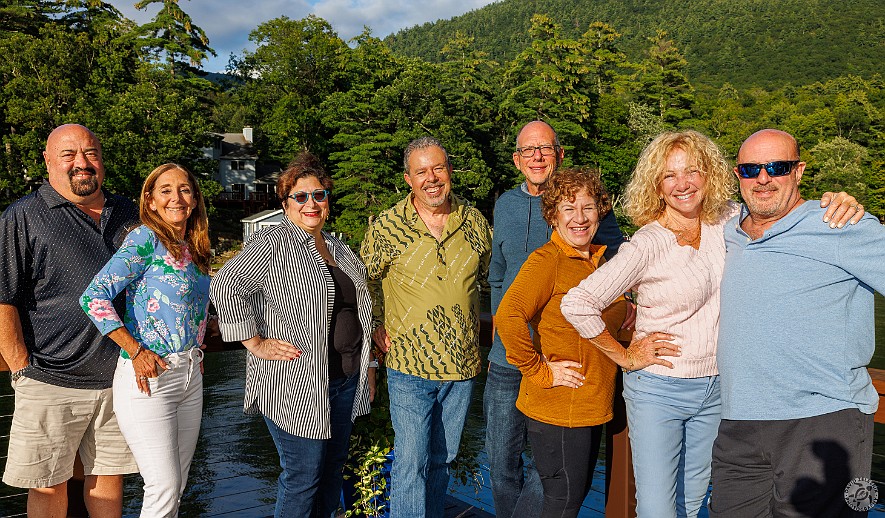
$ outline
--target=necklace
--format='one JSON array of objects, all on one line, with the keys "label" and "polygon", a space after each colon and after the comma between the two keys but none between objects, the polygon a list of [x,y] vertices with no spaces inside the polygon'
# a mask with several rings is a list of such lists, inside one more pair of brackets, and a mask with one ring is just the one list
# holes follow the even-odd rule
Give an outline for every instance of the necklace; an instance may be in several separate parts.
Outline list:
[{"label": "necklace", "polygon": [[702,231],[700,218],[698,218],[696,227],[692,228],[687,227],[683,228],[676,227],[671,223],[669,213],[666,218],[665,222],[662,222],[662,226],[673,233],[677,239],[677,243],[682,246],[690,246],[698,250],[700,242]]}]

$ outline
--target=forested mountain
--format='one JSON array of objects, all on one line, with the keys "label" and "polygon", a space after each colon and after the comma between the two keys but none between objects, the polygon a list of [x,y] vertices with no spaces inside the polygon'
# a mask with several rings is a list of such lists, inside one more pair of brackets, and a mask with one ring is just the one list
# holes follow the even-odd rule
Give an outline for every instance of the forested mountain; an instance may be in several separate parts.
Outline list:
[{"label": "forested mountain", "polygon": [[[512,159],[517,128],[537,118],[554,126],[565,149],[564,164],[597,167],[612,197],[618,201],[644,144],[664,129],[694,128],[712,137],[732,160],[742,140],[759,128],[776,127],[795,134],[808,165],[802,180],[803,195],[812,200],[826,190],[845,190],[856,196],[870,212],[885,220],[885,82],[876,66],[882,62],[882,0],[861,0],[843,6],[812,0],[806,3],[700,0],[689,10],[683,0],[569,3],[565,0],[496,4],[470,15],[423,29],[428,60],[391,49],[404,43],[401,34],[389,44],[367,32],[346,43],[327,21],[312,15],[296,21],[283,16],[260,24],[249,35],[256,48],[232,59],[231,78],[214,83],[196,75],[196,67],[211,48],[175,0],[143,0],[138,4],[162,3],[164,8],[151,22],[140,27],[100,0],[12,0],[0,5],[0,156],[0,209],[37,186],[46,173],[41,154],[46,137],[55,125],[75,121],[92,128],[101,139],[108,171],[107,186],[118,193],[137,198],[144,177],[157,165],[174,160],[201,175],[208,198],[222,187],[209,178],[216,165],[201,153],[211,133],[254,128],[255,147],[261,159],[285,163],[303,149],[319,156],[335,179],[330,229],[347,233],[356,245],[371,218],[406,195],[402,166],[402,151],[412,138],[433,134],[446,146],[454,169],[453,190],[489,215],[498,195],[522,181]],[[632,25],[610,18],[588,16],[581,9],[607,7]],[[698,50],[742,64],[715,68]],[[721,85],[696,71],[708,69],[731,73]],[[432,34],[448,24],[466,25],[448,37]],[[815,48],[806,52],[777,49],[814,43]],[[856,38],[855,55],[844,50],[849,39]],[[788,10],[797,21],[780,24]],[[832,38],[832,45],[820,45],[820,38]],[[555,21],[568,12],[569,22]]]},{"label": "forested mountain", "polygon": [[573,38],[583,33],[591,22],[600,21],[611,26],[622,35],[621,44],[629,59],[637,62],[648,47],[648,39],[662,29],[673,39],[689,63],[688,76],[693,83],[719,86],[727,82],[739,88],[754,86],[774,88],[787,84],[802,85],[850,74],[866,77],[881,71],[885,54],[885,0],[504,0],[455,18],[417,26],[390,36],[384,40],[394,52],[436,62],[445,59],[440,50],[459,32],[474,38],[474,47],[499,63],[510,60],[531,43],[529,29],[533,13],[546,14],[563,27],[563,37]]}]

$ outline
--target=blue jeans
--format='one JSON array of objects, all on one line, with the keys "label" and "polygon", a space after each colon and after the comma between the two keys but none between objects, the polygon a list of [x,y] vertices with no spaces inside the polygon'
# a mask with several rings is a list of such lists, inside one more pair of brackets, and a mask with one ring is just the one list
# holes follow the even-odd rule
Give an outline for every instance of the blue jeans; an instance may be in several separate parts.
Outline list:
[{"label": "blue jeans", "polygon": [[266,417],[265,421],[278,451],[282,470],[278,480],[278,491],[274,517],[311,518],[329,518],[338,509],[341,496],[342,478],[342,468],[347,456],[352,425],[351,416],[359,374],[350,377],[330,380],[329,384],[331,439],[312,439],[300,437],[287,433]]},{"label": "blue jeans", "polygon": [[643,371],[634,371],[624,374],[624,390],[636,487],[637,517],[646,518],[696,517],[709,487],[711,472],[712,446],[717,434],[721,416],[719,377],[681,378],[657,375]]},{"label": "blue jeans", "polygon": [[539,475],[531,462],[526,465],[523,459],[527,435],[526,417],[515,407],[522,375],[519,370],[490,363],[486,381],[483,401],[486,426],[486,451],[488,455],[491,485],[496,516],[502,518],[540,516],[543,502],[543,492]]},{"label": "blue jeans", "polygon": [[448,467],[457,455],[466,416],[470,402],[474,379],[459,381],[433,381],[387,368],[391,420],[395,434],[394,444],[395,454],[391,474],[390,518],[443,518],[445,495],[449,480]]}]

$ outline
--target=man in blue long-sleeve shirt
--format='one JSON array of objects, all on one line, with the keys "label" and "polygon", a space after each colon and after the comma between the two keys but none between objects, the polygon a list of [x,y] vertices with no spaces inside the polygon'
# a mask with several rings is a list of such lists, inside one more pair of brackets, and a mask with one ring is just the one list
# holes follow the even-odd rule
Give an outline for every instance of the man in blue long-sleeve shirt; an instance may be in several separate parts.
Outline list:
[{"label": "man in blue long-sleeve shirt", "polygon": [[866,369],[875,349],[873,290],[885,292],[885,228],[869,214],[849,228],[833,233],[822,219],[820,204],[803,200],[798,187],[805,168],[795,139],[785,132],[768,129],[752,134],[741,146],[735,171],[745,203],[738,217],[725,225],[726,263],[721,288],[721,313],[717,355],[722,391],[722,419],[713,452],[713,493],[710,506],[711,518],[754,516],[819,516],[834,517],[863,516],[876,500],[870,496],[877,486],[869,481],[873,439],[873,419],[879,400]]},{"label": "man in blue long-sleeve shirt", "polygon": [[[495,204],[492,254],[488,280],[491,287],[491,309],[494,314],[501,299],[529,255],[539,247],[549,241],[551,230],[543,218],[541,211],[541,195],[547,180],[560,164],[564,156],[564,151],[553,128],[543,121],[534,121],[525,125],[518,134],[513,155],[514,163],[526,180],[519,186],[502,194]],[[537,472],[530,465],[525,478],[522,453],[526,443],[525,417],[515,408],[522,373],[506,361],[504,345],[495,333],[492,348],[489,354],[489,368],[484,395],[484,408],[486,419],[486,449],[489,457],[490,475],[496,513],[499,518],[540,516],[542,504],[542,489]],[[593,243],[607,245],[605,256],[611,258],[623,241],[623,236],[612,211],[600,223]]]}]

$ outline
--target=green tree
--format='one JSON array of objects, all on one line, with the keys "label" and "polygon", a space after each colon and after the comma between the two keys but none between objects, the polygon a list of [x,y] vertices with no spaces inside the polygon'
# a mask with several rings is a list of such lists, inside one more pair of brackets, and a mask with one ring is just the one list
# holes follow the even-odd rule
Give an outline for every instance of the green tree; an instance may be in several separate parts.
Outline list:
[{"label": "green tree", "polygon": [[838,136],[830,139],[820,142],[809,151],[806,174],[810,173],[812,181],[804,184],[810,183],[813,188],[813,198],[817,198],[824,192],[830,191],[834,192],[845,191],[850,193],[858,199],[862,204],[868,204],[868,174],[865,168],[869,155],[868,151],[865,147]]},{"label": "green tree", "polygon": [[260,24],[248,37],[258,46],[254,52],[246,52],[242,59],[235,60],[234,71],[245,84],[238,92],[238,97],[259,122],[266,142],[258,144],[265,157],[288,161],[300,150],[309,149],[322,155],[329,136],[320,132],[322,115],[318,108],[329,95],[339,90],[345,77],[343,60],[348,50],[347,45],[340,39],[327,21],[313,15],[300,20],[292,20],[282,17]]},{"label": "green tree", "polygon": [[588,29],[582,36],[581,41],[584,47],[588,69],[595,79],[597,95],[601,95],[622,90],[626,85],[626,77],[624,72],[628,67],[632,66],[628,61],[625,53],[620,50],[619,43],[621,36],[612,26],[598,21],[590,24]]},{"label": "green tree", "polygon": [[653,108],[662,121],[669,125],[676,126],[681,121],[689,117],[693,100],[693,89],[686,75],[686,71],[688,63],[677,47],[674,41],[668,38],[666,31],[659,30],[655,37],[647,39],[651,43],[647,57],[639,66],[635,79],[635,95],[638,101]]},{"label": "green tree", "polygon": [[179,5],[178,0],[140,0],[134,6],[140,10],[145,10],[153,4],[158,3],[162,6],[151,22],[139,27],[139,45],[148,59],[166,63],[169,71],[173,76],[177,74],[191,75],[195,73],[209,55],[216,56],[215,52],[209,45],[209,40],[204,30],[193,23],[192,19]]},{"label": "green tree", "polygon": [[499,192],[510,187],[512,164],[509,126],[498,122],[498,107],[502,91],[501,85],[503,81],[502,70],[498,63],[488,59],[487,54],[474,48],[473,39],[460,32],[444,46],[442,52],[446,58],[442,65],[439,83],[444,102],[451,119],[450,123],[458,125],[465,133],[468,140],[481,154],[485,167],[478,164],[470,168],[473,176],[469,183],[477,187],[475,202],[480,208],[491,210],[492,206],[485,198],[491,189]]},{"label": "green tree", "polygon": [[141,62],[135,44],[134,25],[116,15],[116,11],[102,2],[70,1],[33,35],[26,31],[10,33],[0,40],[0,51],[8,58],[0,61],[1,88],[0,93],[0,138],[2,142],[2,166],[0,170],[0,205],[4,206],[34,187],[46,173],[41,153],[47,136],[57,124],[80,123],[92,129],[102,141],[108,174],[105,184],[116,192],[134,197],[138,195],[144,175],[164,161],[180,162],[205,176],[209,168],[201,153],[209,128],[206,119],[209,83],[202,80],[175,79],[152,64]]},{"label": "green tree", "polygon": [[329,150],[329,166],[335,180],[335,207],[332,227],[349,235],[357,242],[361,241],[370,217],[390,206],[403,196],[406,187],[402,178],[401,153],[409,139],[398,125],[394,113],[397,107],[390,105],[389,96],[385,94],[404,70],[405,64],[393,55],[385,45],[366,30],[353,41],[355,47],[344,55],[344,68],[347,78],[347,88],[329,95],[320,108],[323,126],[332,134]]},{"label": "green tree", "polygon": [[586,138],[587,134],[582,125],[589,118],[592,105],[590,86],[585,80],[588,67],[584,54],[584,49],[578,40],[562,38],[560,25],[555,23],[548,15],[537,14],[532,17],[532,23],[529,33],[532,39],[531,46],[525,49],[508,65],[504,78],[506,87],[501,107],[504,119],[527,122],[536,119],[544,120],[551,123],[562,137]]}]

